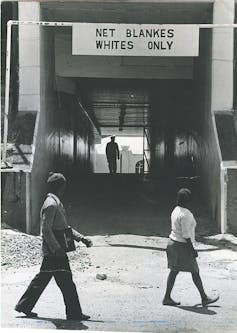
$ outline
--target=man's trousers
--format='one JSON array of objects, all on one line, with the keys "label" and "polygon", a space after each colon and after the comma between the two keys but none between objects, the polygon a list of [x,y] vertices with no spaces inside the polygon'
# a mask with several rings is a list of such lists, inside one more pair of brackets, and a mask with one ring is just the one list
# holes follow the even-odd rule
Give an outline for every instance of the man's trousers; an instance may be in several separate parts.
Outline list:
[{"label": "man's trousers", "polygon": [[114,158],[109,158],[108,160],[108,164],[110,173],[115,174],[117,170],[117,162],[116,157]]},{"label": "man's trousers", "polygon": [[51,257],[47,256],[49,257],[44,257],[41,267],[40,272],[36,275],[23,295],[17,304],[15,309],[20,312],[30,312],[33,308],[44,290],[53,276],[55,280],[62,293],[66,309],[66,314],[67,318],[74,317],[79,317],[82,313],[82,312],[77,292],[76,287],[72,279],[72,275],[67,256],[61,257]]}]

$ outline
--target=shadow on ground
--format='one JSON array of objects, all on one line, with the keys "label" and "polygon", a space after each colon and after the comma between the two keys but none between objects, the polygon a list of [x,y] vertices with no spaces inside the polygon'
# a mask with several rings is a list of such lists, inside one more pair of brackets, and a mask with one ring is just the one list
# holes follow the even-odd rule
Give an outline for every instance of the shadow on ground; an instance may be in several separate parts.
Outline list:
[{"label": "shadow on ground", "polygon": [[[89,328],[85,324],[79,321],[70,320],[66,320],[55,318],[42,317],[39,317],[35,318],[28,318],[30,319],[38,322],[43,321],[51,322],[55,327],[55,328],[59,329],[78,330],[86,330]],[[23,316],[19,316],[16,318],[21,318],[28,319],[27,317]]]},{"label": "shadow on ground", "polygon": [[[177,308],[187,311],[196,313],[206,315],[216,315],[217,313],[213,310],[212,310],[208,307],[203,307],[198,304],[194,306],[178,306]],[[219,306],[215,306],[213,307],[218,307],[219,309]]]},{"label": "shadow on ground", "polygon": [[[216,246],[216,249],[208,249],[209,252],[210,251],[215,250],[228,249],[233,251],[237,251],[237,244],[229,240],[225,239],[218,239],[210,238],[199,236],[200,237],[196,237],[197,241],[206,245]],[[207,250],[199,250],[202,251],[207,251]]]},{"label": "shadow on ground", "polygon": [[[175,205],[175,202],[177,189],[187,184],[176,183],[170,184],[160,181],[144,182],[142,178],[137,175],[120,175],[95,174],[80,181],[69,182],[67,191],[64,200],[70,223],[74,228],[79,230],[86,235],[105,235],[128,234],[147,236],[153,236],[168,237],[170,230],[170,215]],[[197,233],[201,235],[212,235],[215,228],[214,224],[206,212],[203,204],[199,195],[200,192],[197,184],[188,184],[189,187],[192,188],[193,194],[192,210],[198,221]]]}]

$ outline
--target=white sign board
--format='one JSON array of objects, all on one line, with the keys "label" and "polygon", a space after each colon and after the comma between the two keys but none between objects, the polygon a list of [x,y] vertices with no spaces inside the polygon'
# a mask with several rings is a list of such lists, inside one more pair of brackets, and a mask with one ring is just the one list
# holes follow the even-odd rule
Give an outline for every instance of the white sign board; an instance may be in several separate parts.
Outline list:
[{"label": "white sign board", "polygon": [[92,55],[115,56],[193,56],[198,56],[199,52],[199,27],[196,25],[174,25],[138,24],[87,23],[73,23],[72,44],[72,55]]}]

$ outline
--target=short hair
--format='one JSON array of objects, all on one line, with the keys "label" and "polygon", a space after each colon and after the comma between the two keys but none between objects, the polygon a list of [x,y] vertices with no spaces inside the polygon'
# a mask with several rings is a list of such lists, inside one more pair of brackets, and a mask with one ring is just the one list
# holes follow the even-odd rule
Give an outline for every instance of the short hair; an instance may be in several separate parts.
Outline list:
[{"label": "short hair", "polygon": [[66,179],[63,174],[59,173],[56,173],[50,172],[47,181],[48,187],[50,192],[54,193],[58,191],[65,183],[66,185]]},{"label": "short hair", "polygon": [[177,205],[182,206],[180,207],[185,207],[187,203],[191,200],[191,191],[187,188],[181,188],[177,193]]}]

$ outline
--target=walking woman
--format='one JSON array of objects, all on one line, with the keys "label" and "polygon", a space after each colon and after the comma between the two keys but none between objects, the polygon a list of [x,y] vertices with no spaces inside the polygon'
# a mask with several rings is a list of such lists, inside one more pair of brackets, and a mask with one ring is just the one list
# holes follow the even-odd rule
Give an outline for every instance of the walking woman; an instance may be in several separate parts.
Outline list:
[{"label": "walking woman", "polygon": [[182,187],[177,194],[177,205],[174,209],[171,215],[171,223],[172,229],[168,239],[167,251],[168,267],[170,270],[167,281],[167,287],[163,301],[163,305],[175,306],[180,304],[179,302],[175,302],[171,297],[171,293],[177,276],[180,271],[185,272],[190,272],[192,275],[192,279],[200,294],[203,306],[216,302],[219,298],[219,296],[214,298],[208,297],[205,292],[199,272],[199,268],[196,259],[199,255],[192,245],[195,240],[195,232],[196,222],[194,216],[188,208],[191,197],[191,190]]},{"label": "walking woman", "polygon": [[[66,185],[66,179],[61,173],[51,173],[47,181],[49,189],[49,193],[48,193],[41,210],[41,226],[43,242],[42,243],[43,261],[39,272],[34,278],[25,292],[17,304],[15,308],[16,311],[24,313],[28,317],[37,317],[37,314],[32,310],[39,298],[53,276],[62,293],[66,310],[66,318],[69,320],[87,320],[91,317],[83,314],[81,308],[75,284],[72,279],[72,273],[70,268],[69,261],[64,248],[60,245],[60,241],[57,239],[56,234],[64,232],[68,227],[65,211],[60,199],[64,193]],[[86,238],[75,230],[72,229],[73,238],[77,241],[81,241],[88,247],[92,246],[92,243],[90,239]]]}]

